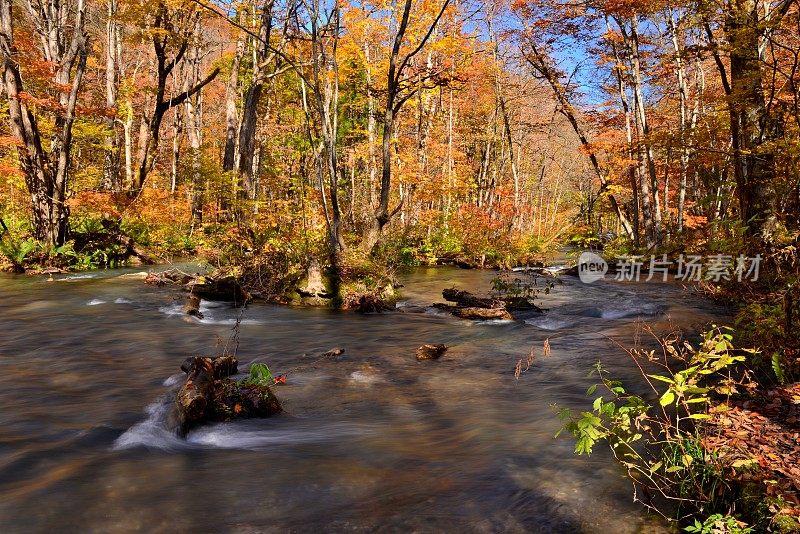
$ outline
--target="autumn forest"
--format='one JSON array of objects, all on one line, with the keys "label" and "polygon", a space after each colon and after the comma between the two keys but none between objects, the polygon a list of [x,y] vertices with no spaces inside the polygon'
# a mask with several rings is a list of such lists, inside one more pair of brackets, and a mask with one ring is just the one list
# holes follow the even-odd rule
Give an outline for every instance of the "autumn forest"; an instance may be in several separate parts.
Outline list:
[{"label": "autumn forest", "polygon": [[332,252],[357,247],[370,252],[387,231],[416,243],[438,237],[437,246],[498,247],[497,254],[539,246],[583,227],[627,236],[640,245],[651,246],[683,232],[740,218],[757,234],[778,213],[783,224],[797,225],[798,20],[794,3],[682,4],[503,2],[295,3],[125,2],[3,2],[4,103],[9,119],[3,126],[4,210],[29,217],[36,238],[61,246],[69,236],[69,219],[97,210],[140,214],[150,209],[171,222],[189,225],[237,220],[262,222],[289,233],[301,226],[316,237],[323,232]]},{"label": "autumn forest", "polygon": [[[494,269],[502,273],[490,287],[450,288],[439,308],[461,319],[535,324],[548,331],[557,320],[539,324],[529,314],[547,314],[532,301],[559,290],[546,267],[553,257],[567,258],[577,277],[579,251],[592,250],[614,264],[628,258],[703,256],[755,258],[761,270],[749,284],[730,276],[683,278],[683,288],[727,309],[696,335],[653,334],[666,359],[679,358],[683,371],[666,363],[652,383],[653,354],[639,371],[658,398],[629,394],[597,364],[596,374],[608,391],[591,412],[561,412],[564,428],[577,439],[576,453],[588,453],[604,439],[633,482],[643,506],[694,532],[792,531],[799,515],[800,473],[788,458],[800,452],[788,436],[797,431],[800,365],[797,330],[800,229],[800,2],[796,0],[700,0],[644,2],[640,0],[0,0],[0,267],[13,273],[48,276],[133,265],[200,261],[210,274],[150,270],[145,281],[155,287],[180,285],[191,294],[181,313],[199,324],[210,311],[201,304],[222,294],[238,306],[252,301],[343,309],[365,313],[396,311],[402,270],[445,265],[471,270]],[[751,424],[752,405],[782,422],[768,431],[790,444],[776,453],[747,448],[734,432]],[[283,381],[257,366],[239,388],[273,387]],[[514,380],[522,381],[534,363],[534,352],[515,360]],[[532,286],[506,280],[512,268],[542,276]],[[419,361],[438,359],[448,348],[436,343],[420,346]],[[219,382],[218,361],[196,361],[185,373],[199,373],[201,365]],[[740,504],[754,483],[770,505]],[[644,459],[641,438],[667,456]],[[644,307],[645,315],[663,317],[662,307]],[[619,312],[589,311],[604,320]],[[603,299],[627,302],[624,292]]]}]

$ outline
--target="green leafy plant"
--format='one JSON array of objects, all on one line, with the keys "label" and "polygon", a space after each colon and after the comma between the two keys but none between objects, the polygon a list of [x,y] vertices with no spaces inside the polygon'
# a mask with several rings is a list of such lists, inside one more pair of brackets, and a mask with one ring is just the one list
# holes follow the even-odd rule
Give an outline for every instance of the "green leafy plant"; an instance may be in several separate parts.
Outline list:
[{"label": "green leafy plant", "polygon": [[250,366],[249,376],[241,380],[240,383],[244,385],[270,386],[274,381],[272,373],[268,366],[263,363],[255,363]]},{"label": "green leafy plant", "polygon": [[748,534],[754,531],[753,529],[745,526],[735,518],[729,515],[723,515],[718,513],[710,516],[702,522],[698,519],[695,519],[693,524],[685,527],[684,531],[699,534]]},{"label": "green leafy plant", "polygon": [[543,280],[541,287],[539,284],[540,278],[535,275],[524,276],[526,275],[510,276],[506,274],[502,274],[492,279],[492,294],[499,298],[506,298],[519,297],[532,300],[539,292],[549,293],[554,286],[553,282],[549,280]]},{"label": "green leafy plant", "polygon": [[[648,331],[660,342],[661,351],[638,349],[625,350],[636,363],[653,395],[640,395],[627,391],[620,381],[612,379],[599,361],[594,370],[601,382],[588,388],[587,395],[593,395],[602,387],[606,393],[594,399],[591,409],[574,415],[569,409],[560,409],[560,417],[565,423],[561,430],[571,433],[576,440],[575,453],[590,454],[597,442],[606,441],[634,484],[635,500],[667,517],[660,509],[659,501],[676,503],[676,520],[703,510],[715,511],[722,506],[726,491],[722,462],[711,452],[702,447],[702,426],[709,417],[708,410],[713,395],[728,395],[734,388],[733,369],[746,358],[738,351],[733,351],[731,329],[715,327],[705,333],[698,347],[694,347],[675,333],[661,339],[647,327]],[[661,367],[662,372],[652,374],[648,369]]]},{"label": "green leafy plant", "polygon": [[24,265],[30,254],[39,249],[39,243],[34,239],[17,240],[8,236],[0,241],[0,253],[8,259],[12,264],[13,268],[17,271],[24,270]]},{"label": "green leafy plant", "polygon": [[780,354],[776,352],[772,354],[771,360],[772,368],[776,378],[780,384],[785,384],[786,381],[783,366],[781,360]]},{"label": "green leafy plant", "polygon": [[568,238],[566,244],[581,249],[602,249],[603,245],[603,240],[592,230],[588,230],[584,232],[574,234]]}]

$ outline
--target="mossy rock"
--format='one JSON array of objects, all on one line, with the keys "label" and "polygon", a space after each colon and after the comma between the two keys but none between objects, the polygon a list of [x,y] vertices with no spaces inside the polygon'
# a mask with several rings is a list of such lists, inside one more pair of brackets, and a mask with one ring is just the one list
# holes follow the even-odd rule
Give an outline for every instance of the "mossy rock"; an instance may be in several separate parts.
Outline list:
[{"label": "mossy rock", "polygon": [[215,387],[215,395],[213,401],[213,410],[210,419],[221,421],[227,421],[239,418],[268,417],[280,413],[282,409],[280,402],[269,387],[265,385],[241,383],[229,378],[220,381]]}]

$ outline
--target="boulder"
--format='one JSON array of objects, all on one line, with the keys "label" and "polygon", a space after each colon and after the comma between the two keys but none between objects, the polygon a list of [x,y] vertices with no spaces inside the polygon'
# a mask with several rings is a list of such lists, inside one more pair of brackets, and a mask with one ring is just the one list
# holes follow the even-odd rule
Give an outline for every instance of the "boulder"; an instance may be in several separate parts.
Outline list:
[{"label": "boulder", "polygon": [[440,358],[449,348],[443,344],[425,344],[416,349],[416,358],[421,361],[428,360],[434,360]]}]

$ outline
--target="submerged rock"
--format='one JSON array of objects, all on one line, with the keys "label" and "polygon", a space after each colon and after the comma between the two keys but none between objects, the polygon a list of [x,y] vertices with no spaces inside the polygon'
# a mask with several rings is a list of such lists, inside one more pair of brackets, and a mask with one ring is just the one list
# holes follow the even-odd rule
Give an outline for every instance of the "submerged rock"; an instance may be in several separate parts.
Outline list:
[{"label": "submerged rock", "polygon": [[449,348],[443,344],[425,344],[416,349],[416,358],[421,361],[439,359]]}]

